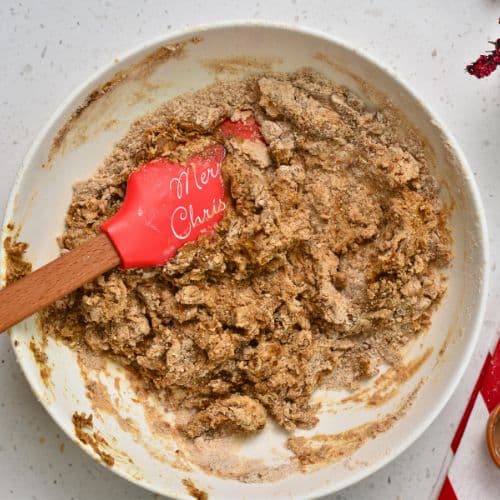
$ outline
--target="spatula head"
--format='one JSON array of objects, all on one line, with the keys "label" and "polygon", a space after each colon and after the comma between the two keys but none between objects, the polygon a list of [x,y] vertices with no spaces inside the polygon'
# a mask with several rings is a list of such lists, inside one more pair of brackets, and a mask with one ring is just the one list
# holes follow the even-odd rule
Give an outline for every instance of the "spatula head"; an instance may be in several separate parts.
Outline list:
[{"label": "spatula head", "polygon": [[203,233],[209,233],[222,217],[226,206],[223,183],[221,175],[221,166],[226,153],[222,144],[214,144],[201,153],[188,159],[184,165],[175,164],[164,159],[157,159],[144,165],[129,177],[125,198],[119,212],[100,227],[109,236],[120,256],[122,268],[160,266],[169,261],[183,244],[195,240]]},{"label": "spatula head", "polygon": [[261,133],[259,125],[253,116],[243,120],[232,121],[228,119],[223,122],[219,127],[223,137],[227,138],[236,137],[243,140],[258,141],[264,142],[264,139]]}]

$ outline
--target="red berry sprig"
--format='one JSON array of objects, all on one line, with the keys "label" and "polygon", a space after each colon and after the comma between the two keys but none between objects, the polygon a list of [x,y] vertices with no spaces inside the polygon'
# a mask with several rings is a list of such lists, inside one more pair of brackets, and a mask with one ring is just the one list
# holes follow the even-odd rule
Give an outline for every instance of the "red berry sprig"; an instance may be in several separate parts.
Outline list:
[{"label": "red berry sprig", "polygon": [[[494,50],[489,52],[487,55],[482,55],[474,62],[466,66],[466,71],[477,78],[481,78],[489,76],[500,64],[500,37],[495,42],[491,42],[494,46]],[[499,21],[500,24],[500,18]]]}]

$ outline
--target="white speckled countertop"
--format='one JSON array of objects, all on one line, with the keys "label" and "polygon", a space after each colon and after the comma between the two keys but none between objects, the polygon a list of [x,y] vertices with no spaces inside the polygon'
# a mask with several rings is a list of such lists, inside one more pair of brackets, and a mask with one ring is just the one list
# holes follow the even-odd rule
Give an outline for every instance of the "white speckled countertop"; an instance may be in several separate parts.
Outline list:
[{"label": "white speckled countertop", "polygon": [[[458,390],[442,413],[421,438],[395,461],[360,483],[334,495],[329,499],[420,499],[435,498],[433,491],[441,463],[475,381],[490,340],[500,323],[500,272],[496,267],[500,237],[499,201],[500,181],[500,71],[482,82],[466,75],[462,67],[487,48],[487,40],[500,37],[500,26],[496,25],[500,12],[500,0],[452,0],[399,2],[384,0],[233,1],[99,0],[40,0],[24,1],[0,0],[0,45],[2,50],[0,83],[1,125],[0,207],[2,212],[22,158],[33,139],[58,104],[84,79],[119,54],[153,37],[189,26],[228,19],[266,19],[313,27],[335,35],[375,56],[397,71],[401,77],[412,85],[450,129],[464,150],[476,177],[487,213],[492,259],[490,296],[481,340]],[[1,336],[0,344],[0,498],[68,500],[114,500],[149,499],[155,496],[121,479],[92,460],[63,435],[34,397],[16,362],[7,336]]]}]

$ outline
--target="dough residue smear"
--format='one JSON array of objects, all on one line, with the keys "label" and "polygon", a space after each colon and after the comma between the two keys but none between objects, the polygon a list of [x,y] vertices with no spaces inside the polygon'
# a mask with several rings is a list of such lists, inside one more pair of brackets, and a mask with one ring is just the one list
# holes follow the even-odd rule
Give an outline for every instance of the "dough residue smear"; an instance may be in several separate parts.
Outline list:
[{"label": "dough residue smear", "polygon": [[[32,271],[32,264],[25,259],[25,254],[28,247],[26,243],[17,241],[15,236],[7,236],[3,241],[6,258],[6,283],[9,284],[21,278]],[[12,231],[13,227],[8,229]]]},{"label": "dough residue smear", "polygon": [[40,376],[45,386],[48,388],[52,386],[51,379],[51,374],[52,370],[48,364],[48,358],[43,349],[38,346],[33,339],[29,342],[29,347],[33,355],[35,361],[38,366],[39,370]]},{"label": "dough residue smear", "polygon": [[398,393],[400,386],[412,378],[429,357],[432,353],[433,349],[429,348],[422,353],[411,360],[406,362],[402,362],[390,368],[380,375],[367,387],[360,388],[341,400],[341,403],[363,403],[367,407],[378,407],[383,405]]},{"label": "dough residue smear", "polygon": [[[119,397],[113,399],[108,389],[101,379],[102,374],[107,373],[108,363],[99,355],[82,347],[78,349],[77,360],[81,375],[85,385],[87,399],[92,407],[93,415],[102,420],[112,418],[121,430],[129,434],[135,442],[141,445],[148,453],[152,457],[158,461],[185,472],[191,472],[191,468],[187,462],[182,451],[177,449],[176,439],[177,431],[170,426],[165,418],[165,413],[151,404],[150,399],[144,390],[142,382],[128,372],[134,396],[132,401],[141,403],[147,425],[154,436],[153,440],[142,432],[138,423],[130,417],[124,417],[120,414],[123,409],[123,399]],[[128,456],[121,450],[116,445],[112,451],[115,456]],[[119,378],[115,377],[114,384],[116,389]]]},{"label": "dough residue smear", "polygon": [[201,490],[195,486],[194,482],[190,479],[183,479],[182,482],[185,487],[187,491],[191,496],[197,500],[206,500],[209,498],[208,497],[207,493]]},{"label": "dough residue smear", "polygon": [[[111,358],[134,372],[169,410],[188,412],[189,418],[178,428],[188,439],[215,438],[229,434],[258,432],[270,417],[287,431],[315,427],[319,405],[311,404],[311,395],[320,387],[356,389],[360,382],[374,376],[383,362],[395,367],[402,363],[402,350],[429,326],[433,311],[445,293],[447,283],[441,272],[451,260],[451,239],[432,164],[419,137],[403,127],[390,109],[369,110],[355,94],[308,69],[289,74],[268,73],[238,81],[222,81],[196,92],[177,97],[135,123],[92,178],[76,185],[59,245],[68,251],[98,234],[100,225],[118,210],[123,200],[128,176],[144,162],[162,156],[179,163],[215,142],[223,142],[228,152],[222,168],[228,201],[227,213],[212,235],[184,246],[165,267],[127,271],[115,269],[54,304],[42,314],[43,329],[73,346],[81,346]],[[244,120],[254,116],[266,142],[224,138],[218,127],[225,119]]]},{"label": "dough residue smear", "polygon": [[93,431],[93,415],[84,413],[74,412],[72,416],[72,420],[76,437],[85,445],[89,445],[97,455],[101,458],[102,462],[110,467],[114,466],[115,460],[112,455],[106,452],[103,448],[108,446],[107,442],[98,431]]},{"label": "dough residue smear", "polygon": [[[44,164],[44,168],[48,168],[51,164],[53,158],[63,145],[68,133],[75,125],[77,121],[86,110],[95,102],[110,93],[122,83],[127,80],[135,78],[144,78],[150,75],[159,64],[171,58],[178,58],[182,56],[185,46],[188,42],[195,43],[199,42],[197,38],[193,38],[189,40],[170,45],[160,46],[142,59],[129,67],[127,71],[118,71],[109,80],[95,88],[86,98],[83,103],[79,106],[57,133],[51,146],[48,157],[48,161]],[[81,139],[82,144],[86,140],[83,135]]]},{"label": "dough residue smear", "polygon": [[193,440],[187,439],[178,440],[180,447],[192,463],[207,474],[216,476],[220,478],[236,480],[246,483],[259,483],[276,481],[284,478],[299,468],[295,457],[288,457],[274,464],[267,463],[266,458],[257,458],[246,456],[241,452],[241,439],[236,436],[227,435],[219,437],[207,437],[201,436]]},{"label": "dough residue smear", "polygon": [[412,392],[408,395],[394,412],[382,416],[372,422],[366,423],[337,434],[318,434],[311,437],[294,436],[287,438],[286,447],[293,452],[299,463],[300,469],[304,472],[310,471],[331,463],[338,461],[351,455],[363,445],[367,440],[372,439],[391,428],[408,410],[422,385],[424,381],[420,381]]}]

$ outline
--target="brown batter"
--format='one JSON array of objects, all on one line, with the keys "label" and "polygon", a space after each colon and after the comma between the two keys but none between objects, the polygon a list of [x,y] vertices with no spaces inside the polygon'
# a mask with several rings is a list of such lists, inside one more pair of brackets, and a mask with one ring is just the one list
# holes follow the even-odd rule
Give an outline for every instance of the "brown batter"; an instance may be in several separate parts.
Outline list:
[{"label": "brown batter", "polygon": [[446,290],[439,270],[450,262],[450,238],[436,180],[430,175],[432,165],[417,137],[402,131],[401,125],[390,110],[368,110],[354,94],[307,70],[291,74],[270,74],[241,81],[221,82],[198,92],[178,97],[133,125],[92,179],[76,185],[60,248],[71,249],[97,234],[100,224],[118,210],[124,195],[128,175],[144,162],[162,155],[178,162],[222,139],[216,128],[225,118],[242,119],[254,114],[267,144],[236,139],[224,140],[228,153],[222,169],[230,206],[214,235],[183,247],[174,259],[162,268],[129,271],[115,270],[86,285],[42,314],[44,329],[76,346],[81,345],[113,358],[138,373],[171,409],[192,410],[192,418],[181,427],[188,437],[262,429],[268,415],[287,430],[315,426],[317,407],[310,403],[312,393],[321,385],[354,388],[361,379],[375,375],[382,360],[397,366],[402,348],[429,325],[432,311]]}]

